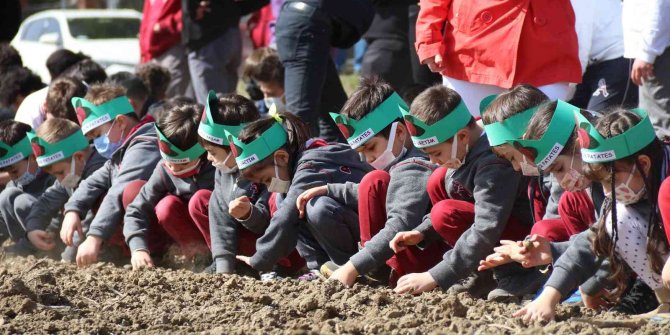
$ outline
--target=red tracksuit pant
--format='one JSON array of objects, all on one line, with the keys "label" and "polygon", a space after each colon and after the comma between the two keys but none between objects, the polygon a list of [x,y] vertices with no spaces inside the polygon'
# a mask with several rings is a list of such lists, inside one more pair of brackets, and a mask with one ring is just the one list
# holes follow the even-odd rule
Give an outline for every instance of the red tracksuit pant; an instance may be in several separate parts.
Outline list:
[{"label": "red tracksuit pant", "polygon": [[536,234],[555,242],[565,241],[569,240],[570,236],[580,233],[590,227],[595,221],[595,210],[593,202],[588,194],[587,190],[576,192],[564,192],[559,200],[558,211],[560,218],[556,219],[541,220],[535,223],[530,234]]}]

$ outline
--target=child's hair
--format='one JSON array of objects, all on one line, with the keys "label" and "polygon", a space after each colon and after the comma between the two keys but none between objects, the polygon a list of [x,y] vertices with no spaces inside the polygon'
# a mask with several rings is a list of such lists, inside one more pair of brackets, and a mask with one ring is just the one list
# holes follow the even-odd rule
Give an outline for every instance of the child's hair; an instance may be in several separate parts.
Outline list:
[{"label": "child's hair", "polygon": [[31,93],[45,87],[40,78],[26,67],[13,67],[0,76],[0,106],[11,106],[16,100],[20,96],[26,97]]},{"label": "child's hair", "polygon": [[[349,117],[355,120],[360,120],[380,105],[395,92],[391,85],[384,81],[378,76],[362,77],[359,87],[353,92],[345,103],[340,113]],[[391,123],[378,134],[387,139],[390,133]],[[400,117],[395,121],[403,121]]]},{"label": "child's hair", "polygon": [[[135,75],[131,73],[125,72],[121,72],[109,77],[105,82],[122,87],[124,90],[124,95],[133,100],[137,102],[143,102],[147,100],[149,96],[149,91],[140,78]],[[121,74],[121,76],[115,77],[113,76]]]},{"label": "child's hair", "polygon": [[157,100],[164,100],[166,97],[166,92],[171,79],[170,72],[164,67],[158,64],[152,63],[146,63],[139,66],[137,70],[137,75],[142,81],[148,90],[150,96]]},{"label": "child's hair", "polygon": [[7,43],[0,43],[0,72],[4,72],[10,68],[15,67],[23,67],[22,59],[20,55],[16,49]]},{"label": "child's hair", "polygon": [[[100,105],[122,96],[126,94],[125,88],[121,86],[109,83],[104,83],[100,84],[97,84],[90,86],[87,93],[84,98],[95,105]],[[136,112],[130,112],[124,115],[137,119]]]},{"label": "child's hair", "polygon": [[52,144],[63,140],[67,138],[71,135],[80,130],[80,126],[75,122],[67,119],[61,118],[50,118],[41,124],[36,131],[37,136],[48,143]]},{"label": "child's hair", "polygon": [[520,84],[507,91],[504,92],[497,96],[486,109],[482,115],[482,120],[485,125],[503,121],[512,116],[522,112],[528,109],[539,105],[549,99],[544,93],[534,86],[524,84]]},{"label": "child's hair", "polygon": [[[412,115],[428,125],[431,125],[444,118],[445,116],[450,114],[460,103],[462,99],[456,91],[439,84],[440,85],[435,85],[425,90],[415,98],[410,108]],[[469,127],[475,124],[474,118],[471,118],[468,124]],[[452,141],[451,137],[447,142]]]},{"label": "child's hair", "polygon": [[[287,133],[287,142],[282,148],[289,154],[289,166],[293,166],[296,162],[295,159],[299,157],[299,154],[305,150],[306,141],[310,138],[308,127],[296,116],[289,113],[280,112],[276,113],[281,117],[283,126]],[[277,121],[272,117],[267,117],[253,122],[245,127],[238,135],[239,140],[244,143],[249,143],[258,138],[261,134],[272,126]],[[272,155],[251,167],[254,168],[260,168],[274,163]]]},{"label": "child's hair", "polygon": [[277,51],[271,48],[261,48],[252,52],[245,61],[243,72],[243,76],[256,81],[265,82],[275,82],[284,85],[284,67],[279,59]]},{"label": "child's hair", "polygon": [[31,131],[31,127],[23,123],[12,120],[8,120],[0,122],[0,141],[5,143],[8,145],[13,146],[25,137],[27,132]]},{"label": "child's hair", "polygon": [[423,92],[431,86],[421,83],[414,83],[404,87],[400,92],[402,99],[410,106],[416,98]]},{"label": "child's hair", "polygon": [[172,144],[183,150],[187,150],[197,143],[199,138],[197,131],[200,121],[202,108],[197,105],[191,104],[189,105],[184,105],[172,108],[167,113],[163,113],[157,122],[157,126]]},{"label": "child's hair", "polygon": [[85,59],[90,59],[89,57],[80,52],[75,53],[67,49],[60,49],[55,51],[47,58],[46,65],[52,80],[56,79],[64,73],[67,69],[81,61]]},{"label": "child's hair", "polygon": [[[617,254],[615,250],[615,238],[617,238],[616,201],[614,174],[614,162],[623,162],[630,166],[634,164],[643,177],[645,184],[647,197],[650,207],[650,215],[648,224],[646,252],[651,264],[651,269],[655,272],[660,274],[664,264],[662,257],[662,250],[667,250],[668,245],[658,213],[658,193],[662,180],[661,180],[664,151],[662,142],[656,138],[648,145],[634,155],[606,163],[588,163],[583,165],[584,174],[591,179],[611,183],[611,201],[607,201],[600,220],[592,229],[596,229],[596,235],[593,241],[593,248],[596,255],[609,257],[612,270],[612,277],[617,283],[617,292],[621,294],[626,284],[625,277],[627,266]],[[596,125],[597,130],[604,138],[610,138],[621,134],[639,123],[641,119],[636,113],[619,108],[614,108],[599,119]],[[651,166],[648,174],[645,173],[637,159],[641,155],[646,155],[650,158]],[[611,213],[612,223],[612,239],[607,232],[605,225],[607,213]]]},{"label": "child's hair", "polygon": [[181,106],[191,104],[196,104],[195,100],[189,97],[179,95],[166,100],[162,104],[158,104],[158,106],[154,109],[153,114],[154,119],[158,119],[161,118],[161,115],[169,112],[170,109]]},{"label": "child's hair", "polygon": [[[217,99],[219,104],[214,107],[213,105],[211,113],[214,122],[218,124],[231,125],[238,125],[242,123],[250,123],[259,119],[260,115],[254,103],[250,100],[238,94],[227,94]],[[222,145],[218,145],[200,138],[201,144],[209,146],[226,147]]]},{"label": "child's hair", "polygon": [[[557,101],[550,101],[548,102],[543,102],[530,120],[526,129],[526,131],[523,137],[525,139],[534,140],[541,139],[547,130],[556,110],[557,105]],[[559,155],[565,154],[570,155],[575,151],[578,138],[577,134],[577,130],[576,126],[573,132],[568,139]],[[592,122],[594,118],[593,118],[592,114],[580,109],[580,113],[588,120]]]},{"label": "child's hair", "polygon": [[64,118],[72,121],[77,122],[77,118],[75,110],[71,103],[71,99],[74,97],[84,97],[86,94],[86,87],[80,82],[68,77],[60,77],[51,82],[47,93],[46,104],[48,113],[57,118]]},{"label": "child's hair", "polygon": [[107,78],[107,75],[103,67],[94,61],[90,59],[85,59],[76,63],[68,68],[62,75],[66,76],[71,77],[76,80],[81,81],[90,86],[95,84],[104,82]]}]

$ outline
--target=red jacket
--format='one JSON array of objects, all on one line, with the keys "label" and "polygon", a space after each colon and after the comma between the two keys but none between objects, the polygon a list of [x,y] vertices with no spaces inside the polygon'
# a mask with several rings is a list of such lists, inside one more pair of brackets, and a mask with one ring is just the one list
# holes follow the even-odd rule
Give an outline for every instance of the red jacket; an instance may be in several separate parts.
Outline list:
[{"label": "red jacket", "polygon": [[509,88],[522,83],[538,86],[560,82],[581,83],[581,71],[575,27],[575,17],[569,0],[421,0],[416,29],[416,48],[421,62],[440,53],[447,67],[442,75],[469,82],[494,85],[504,88]]},{"label": "red jacket", "polygon": [[[166,51],[181,41],[182,19],[181,0],[153,0],[153,5],[151,0],[145,0],[143,14],[143,18],[140,27],[140,34],[139,39],[140,43],[141,61],[143,63],[161,55]],[[160,26],[159,32],[154,32],[154,26],[157,22]]]}]

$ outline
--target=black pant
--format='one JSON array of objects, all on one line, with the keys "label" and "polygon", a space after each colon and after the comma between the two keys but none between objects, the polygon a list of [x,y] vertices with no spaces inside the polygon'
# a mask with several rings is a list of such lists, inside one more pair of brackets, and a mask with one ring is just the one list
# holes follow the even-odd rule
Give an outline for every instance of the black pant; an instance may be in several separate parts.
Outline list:
[{"label": "black pant", "polygon": [[328,114],[330,112],[339,112],[347,98],[334,64],[330,56],[330,42],[333,31],[330,17],[319,7],[319,1],[312,1],[304,0],[300,2],[286,1],[283,5],[275,27],[277,48],[279,57],[285,68],[285,80],[284,85],[287,110],[301,118],[304,122],[308,123],[313,136],[318,136],[329,141],[342,141],[341,134]]},{"label": "black pant", "polygon": [[419,7],[418,5],[411,5],[409,8],[409,45],[411,60],[411,65],[413,77],[413,82],[429,86],[442,83],[442,77],[439,73],[434,73],[429,69],[427,65],[421,64],[415,48],[416,36],[416,22],[418,17]]},{"label": "black pant", "polygon": [[638,101],[638,92],[637,88],[630,79],[630,60],[621,57],[616,59],[604,61],[599,63],[588,66],[582,78],[582,83],[577,86],[575,94],[570,103],[580,108],[595,111],[601,111],[609,107],[618,106],[629,108],[637,107]]}]

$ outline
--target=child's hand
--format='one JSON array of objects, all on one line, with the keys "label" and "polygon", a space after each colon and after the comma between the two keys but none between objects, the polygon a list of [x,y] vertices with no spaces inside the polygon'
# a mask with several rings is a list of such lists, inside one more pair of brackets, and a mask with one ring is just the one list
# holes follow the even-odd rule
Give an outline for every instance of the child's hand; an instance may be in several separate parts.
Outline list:
[{"label": "child's hand", "polygon": [[400,278],[394,291],[401,294],[405,293],[414,294],[416,295],[425,292],[432,290],[437,287],[437,283],[430,273],[426,272],[421,273],[414,273],[405,275]]},{"label": "child's hand", "polygon": [[595,295],[589,295],[584,292],[580,286],[579,290],[584,304],[586,308],[597,310],[603,310],[609,307],[610,304],[606,298],[608,292],[604,289],[599,292]]},{"label": "child's hand", "polygon": [[250,261],[250,257],[241,255],[237,255],[236,258],[237,260],[242,262],[253,268]]},{"label": "child's hand", "polygon": [[53,234],[49,232],[42,230],[33,230],[28,233],[27,236],[30,242],[38,249],[43,251],[47,251],[52,250],[56,246],[53,240]]},{"label": "child's hand", "polygon": [[426,64],[432,72],[439,73],[443,72],[446,68],[446,64],[444,63],[441,55],[439,54],[438,54],[433,57],[424,60],[423,64]]},{"label": "child's hand", "polygon": [[248,219],[252,209],[252,205],[249,198],[247,196],[243,196],[233,200],[229,204],[229,209],[228,211],[231,216],[238,220],[244,220]]},{"label": "child's hand", "polygon": [[553,319],[555,315],[556,306],[560,301],[561,295],[559,291],[552,287],[547,286],[537,298],[512,315],[514,316],[522,318],[525,323],[538,322],[547,322]]},{"label": "child's hand", "polygon": [[670,257],[666,262],[662,271],[662,281],[665,287],[665,288],[670,289]]},{"label": "child's hand", "polygon": [[336,280],[348,287],[351,287],[354,283],[359,274],[358,272],[351,262],[347,262],[345,265],[339,268],[333,272],[329,278],[329,280]]},{"label": "child's hand", "polygon": [[78,248],[76,259],[77,265],[80,267],[84,267],[92,264],[97,262],[97,257],[99,253],[102,246],[103,241],[100,237],[94,236],[88,236],[86,239]]},{"label": "child's hand", "polygon": [[60,237],[66,246],[73,246],[73,237],[75,232],[77,232],[82,241],[85,238],[82,227],[81,220],[78,213],[73,211],[65,213],[65,215],[60,233]]},{"label": "child's hand", "polygon": [[411,246],[415,245],[419,243],[424,239],[424,235],[417,231],[407,231],[405,232],[401,232],[397,233],[393,239],[389,243],[390,247],[396,254],[406,249],[407,246]]},{"label": "child's hand", "polygon": [[133,270],[136,270],[140,268],[146,267],[150,268],[155,266],[154,265],[150,255],[146,250],[137,250],[132,253],[131,260],[131,262]]},{"label": "child's hand", "polygon": [[486,257],[486,259],[481,261],[478,270],[481,271],[514,261],[519,263],[524,267],[528,268],[537,266],[550,264],[552,260],[550,245],[550,241],[541,236],[535,234],[528,239],[523,241],[516,241],[502,240],[500,246],[494,248],[494,253]]},{"label": "child's hand", "polygon": [[300,218],[305,218],[305,207],[308,201],[314,198],[319,196],[323,196],[327,195],[327,185],[322,185],[324,186],[315,187],[305,191],[301,194],[300,194],[296,200],[296,205],[299,212]]}]

